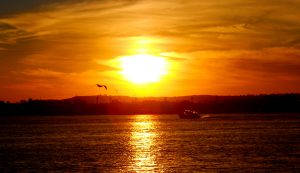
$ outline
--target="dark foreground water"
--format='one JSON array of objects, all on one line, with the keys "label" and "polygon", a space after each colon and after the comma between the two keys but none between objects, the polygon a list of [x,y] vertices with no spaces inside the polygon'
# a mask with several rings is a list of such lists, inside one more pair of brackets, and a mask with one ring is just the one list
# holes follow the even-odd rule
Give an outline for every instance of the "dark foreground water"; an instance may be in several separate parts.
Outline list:
[{"label": "dark foreground water", "polygon": [[183,120],[174,115],[147,115],[83,116],[23,117],[0,118],[0,172],[231,172],[300,172],[300,115],[211,115],[198,120]]}]

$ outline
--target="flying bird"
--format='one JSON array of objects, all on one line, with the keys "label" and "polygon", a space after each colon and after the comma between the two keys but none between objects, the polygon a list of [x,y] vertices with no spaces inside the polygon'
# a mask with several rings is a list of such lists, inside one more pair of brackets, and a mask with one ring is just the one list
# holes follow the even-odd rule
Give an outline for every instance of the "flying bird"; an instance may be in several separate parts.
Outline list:
[{"label": "flying bird", "polygon": [[107,91],[107,86],[105,85],[96,84],[99,88],[104,87]]}]

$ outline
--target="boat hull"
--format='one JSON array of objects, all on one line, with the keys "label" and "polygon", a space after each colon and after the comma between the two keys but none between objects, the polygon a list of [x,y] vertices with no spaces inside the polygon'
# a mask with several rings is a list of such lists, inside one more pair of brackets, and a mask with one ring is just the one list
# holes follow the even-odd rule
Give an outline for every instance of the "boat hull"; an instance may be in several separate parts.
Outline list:
[{"label": "boat hull", "polygon": [[200,118],[200,114],[199,113],[195,111],[185,110],[184,112],[179,114],[179,118],[184,119],[196,119]]}]

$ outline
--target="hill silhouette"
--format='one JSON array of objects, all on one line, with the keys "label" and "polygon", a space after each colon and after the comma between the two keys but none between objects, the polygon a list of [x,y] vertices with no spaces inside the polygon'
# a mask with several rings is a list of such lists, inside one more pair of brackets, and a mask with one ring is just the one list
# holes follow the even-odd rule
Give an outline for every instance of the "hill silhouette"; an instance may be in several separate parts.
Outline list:
[{"label": "hill silhouette", "polygon": [[[79,100],[89,104],[96,104],[98,99],[98,103],[108,103],[112,101],[117,101],[125,103],[132,102],[152,101],[157,101],[161,102],[165,101],[172,102],[189,101],[194,103],[199,102],[213,101],[217,97],[221,97],[219,96],[203,95],[194,95],[186,96],[166,97],[140,97],[120,96],[112,96],[103,95],[99,96],[76,96],[71,98],[65,99],[63,100],[68,101],[70,101]],[[230,96],[221,96],[222,97],[232,97]]]},{"label": "hill silhouette", "polygon": [[88,115],[105,114],[109,115],[114,114],[176,114],[181,112],[185,109],[191,109],[196,110],[201,113],[300,113],[300,94],[295,94],[280,94],[258,95],[226,96],[195,95],[189,96],[167,97],[140,97],[118,96],[78,96],[61,100],[35,100],[31,99],[25,100],[15,103],[0,101],[0,116],[17,115]]}]

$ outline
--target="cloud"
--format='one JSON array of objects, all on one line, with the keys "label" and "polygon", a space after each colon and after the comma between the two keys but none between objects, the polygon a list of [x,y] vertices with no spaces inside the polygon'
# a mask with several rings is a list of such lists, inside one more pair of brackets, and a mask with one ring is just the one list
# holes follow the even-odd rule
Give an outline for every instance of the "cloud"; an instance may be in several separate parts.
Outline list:
[{"label": "cloud", "polygon": [[[224,50],[216,51],[201,51],[190,54],[189,56],[194,57],[194,59],[186,62],[178,73],[180,72],[186,74],[185,76],[181,78],[178,82],[187,83],[197,83],[201,86],[201,90],[204,88],[203,92],[208,90],[215,91],[221,94],[238,94],[261,93],[284,92],[299,92],[298,88],[300,87],[300,53],[299,49],[293,48],[278,47],[276,48],[268,48],[261,50],[234,50],[228,51]],[[196,91],[196,87],[192,89]]]},{"label": "cloud", "polygon": [[18,40],[23,40],[31,37],[30,36],[30,35],[24,31],[20,29],[19,29],[15,26],[4,22],[0,22],[0,32],[1,30],[0,37],[0,48],[4,49],[9,45],[16,44]]},{"label": "cloud", "polygon": [[[19,0],[12,0],[8,1],[5,1],[1,2],[0,11],[0,16],[8,17],[8,16],[25,13],[28,12],[36,11],[40,10],[43,6],[48,5],[55,3],[60,2],[59,0],[50,0],[52,1],[44,0],[29,0],[25,1]],[[69,1],[67,0],[64,2]]]},{"label": "cloud", "polygon": [[[300,6],[299,1],[290,1],[288,4],[283,1],[276,1],[271,3],[268,1],[255,2],[251,1],[242,1],[232,0],[224,2],[217,1],[203,2],[192,0],[183,4],[179,1],[155,1],[151,0],[137,1],[107,1],[69,1],[62,3],[43,4],[43,8],[30,12],[22,13],[10,18],[3,18],[2,21],[23,31],[25,35],[10,35],[16,40],[22,37],[34,36],[41,39],[60,41],[63,39],[70,42],[76,42],[77,39],[90,44],[95,38],[105,42],[104,38],[108,38],[113,39],[121,37],[130,37],[140,35],[148,35],[178,40],[165,46],[166,51],[172,51],[171,49],[180,49],[183,51],[192,51],[214,49],[257,49],[282,46],[295,46],[299,45],[300,33],[299,34],[300,22],[297,20],[300,14],[295,6]],[[109,49],[113,49],[106,45],[102,48]]]},{"label": "cloud", "polygon": [[270,80],[274,82],[281,80],[293,80],[295,81],[300,79],[300,51],[297,49],[275,48],[267,49],[262,51],[256,52],[243,53],[236,57],[231,59],[226,62],[231,68],[238,69],[239,75],[243,74],[247,73],[252,75],[261,80]]},{"label": "cloud", "polygon": [[63,73],[55,71],[52,71],[47,69],[43,69],[39,68],[40,69],[34,69],[34,70],[32,69],[23,71],[22,74],[27,75],[25,76],[36,77],[45,77],[49,78],[49,77],[53,78],[51,77],[57,78],[61,77],[63,74]]}]

